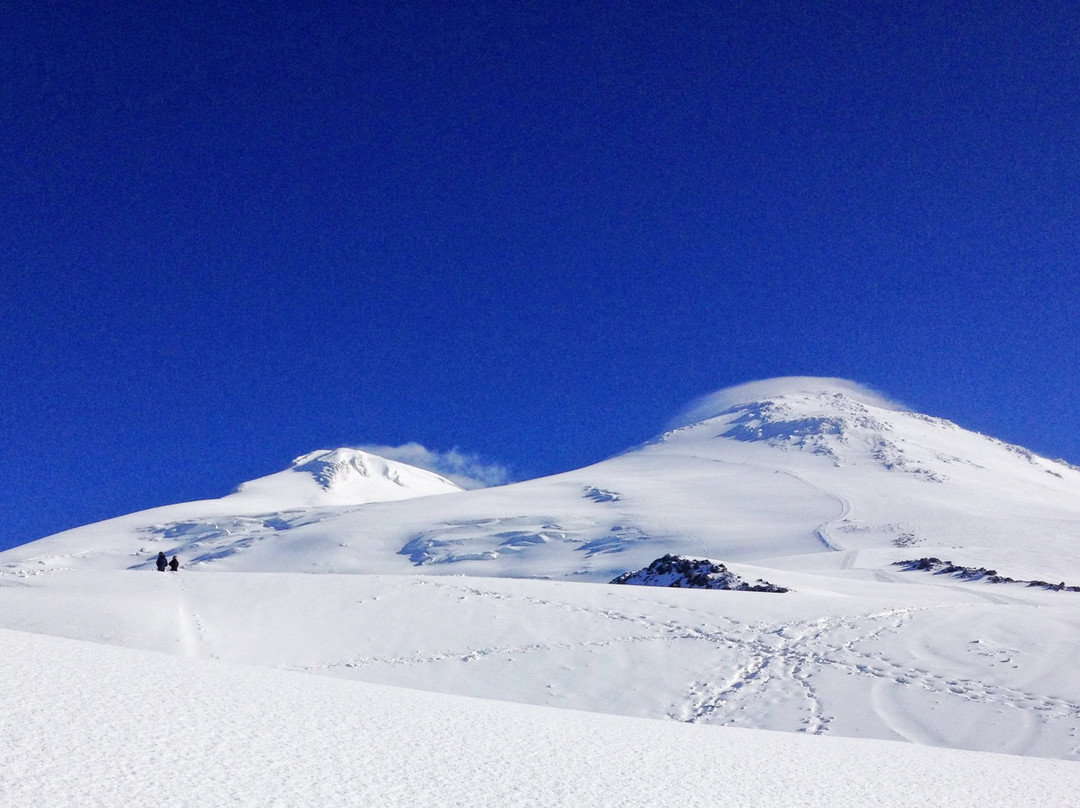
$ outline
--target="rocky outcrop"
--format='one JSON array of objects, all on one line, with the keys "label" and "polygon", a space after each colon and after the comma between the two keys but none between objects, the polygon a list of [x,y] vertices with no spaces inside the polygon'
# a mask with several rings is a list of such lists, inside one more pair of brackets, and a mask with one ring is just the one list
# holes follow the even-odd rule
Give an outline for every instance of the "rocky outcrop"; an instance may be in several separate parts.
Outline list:
[{"label": "rocky outcrop", "polygon": [[634,572],[628,572],[614,579],[609,583],[647,586],[782,593],[789,590],[760,579],[751,585],[724,566],[707,560],[686,559],[676,555],[667,554],[651,563],[648,567]]}]

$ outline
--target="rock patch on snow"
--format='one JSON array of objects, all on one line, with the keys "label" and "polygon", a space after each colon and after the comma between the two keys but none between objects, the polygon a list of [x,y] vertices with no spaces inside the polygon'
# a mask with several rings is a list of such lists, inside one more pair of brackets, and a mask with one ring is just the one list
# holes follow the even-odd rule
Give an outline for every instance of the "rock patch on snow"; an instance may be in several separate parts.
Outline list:
[{"label": "rock patch on snow", "polygon": [[980,567],[976,568],[958,565],[933,557],[923,558],[894,562],[895,566],[901,566],[907,571],[926,571],[934,574],[951,575],[956,578],[967,581],[985,580],[991,583],[1010,583],[1023,584],[1030,587],[1040,587],[1053,591],[1061,591],[1080,592],[1080,586],[1068,586],[1063,582],[1056,584],[1040,580],[1020,580],[998,574],[996,570]]},{"label": "rock patch on snow", "polygon": [[789,590],[760,579],[753,584],[748,583],[722,565],[706,560],[686,559],[676,555],[666,554],[641,570],[625,573],[613,579],[610,583],[646,586],[783,593]]}]

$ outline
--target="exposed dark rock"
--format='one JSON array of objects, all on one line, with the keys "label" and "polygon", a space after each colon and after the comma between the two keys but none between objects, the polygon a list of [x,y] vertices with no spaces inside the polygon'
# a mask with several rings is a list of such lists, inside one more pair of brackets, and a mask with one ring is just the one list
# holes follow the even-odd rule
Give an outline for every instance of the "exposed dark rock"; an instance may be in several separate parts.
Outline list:
[{"label": "exposed dark rock", "polygon": [[789,590],[760,579],[753,584],[748,583],[722,565],[706,560],[685,559],[679,556],[668,554],[651,563],[648,567],[638,571],[625,573],[612,580],[611,584],[622,584],[648,586],[783,593]]},{"label": "exposed dark rock", "polygon": [[941,575],[950,575],[961,580],[970,581],[984,580],[990,583],[1008,583],[1023,584],[1030,587],[1040,587],[1053,591],[1063,591],[1080,592],[1080,586],[1066,586],[1064,582],[1053,584],[1039,580],[1019,580],[998,574],[996,570],[979,567],[967,567],[959,565],[933,557],[925,557],[916,559],[894,562],[894,565],[903,567],[908,571],[925,571]]}]

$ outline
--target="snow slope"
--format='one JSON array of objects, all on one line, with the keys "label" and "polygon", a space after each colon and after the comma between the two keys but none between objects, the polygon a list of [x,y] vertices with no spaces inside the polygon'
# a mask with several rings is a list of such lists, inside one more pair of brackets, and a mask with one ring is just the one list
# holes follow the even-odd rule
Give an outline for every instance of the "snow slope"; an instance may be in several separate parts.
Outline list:
[{"label": "snow slope", "polygon": [[[1080,584],[1080,470],[898,406],[849,382],[783,378],[724,391],[699,403],[666,434],[607,461],[553,477],[464,493],[437,476],[353,450],[315,453],[220,500],[172,505],[80,528],[0,554],[0,625],[10,643],[36,643],[29,635],[57,637],[56,654],[113,654],[94,645],[125,646],[132,665],[175,665],[181,692],[204,686],[182,671],[247,671],[261,683],[312,682],[312,692],[373,693],[366,686],[398,685],[443,695],[399,694],[419,709],[458,710],[452,694],[496,700],[490,709],[530,725],[521,704],[605,713],[609,717],[538,713],[588,730],[667,738],[677,724],[750,729],[854,739],[844,749],[855,769],[841,800],[884,786],[875,768],[896,757],[890,741],[905,740],[952,761],[948,748],[1022,755],[1014,779],[1026,785],[1049,757],[1063,759],[1054,787],[1075,795],[1074,761],[1080,760],[1080,593],[897,566],[897,562],[931,556],[1026,581]],[[791,591],[778,594],[615,586],[606,582],[669,553],[721,562],[745,581],[764,579]],[[442,784],[462,804],[564,804],[529,780],[580,771],[546,747],[511,775],[528,783],[518,801],[481,790],[471,772],[448,775]],[[941,784],[948,799],[929,798],[918,775],[889,781],[883,804],[971,804]],[[412,766],[428,772],[454,742],[413,739]],[[831,789],[834,746],[808,746],[806,778],[823,777]],[[647,757],[618,746],[678,795],[686,772],[665,776]],[[183,560],[180,574],[146,571],[160,549]],[[643,804],[666,804],[631,774],[625,775]],[[794,790],[780,804],[813,804],[825,792]],[[41,733],[62,732],[63,717],[43,707]],[[636,803],[615,787],[619,800],[562,796],[576,804]],[[567,743],[615,772],[626,762]],[[536,740],[523,735],[478,742],[515,749]],[[213,769],[199,750],[186,747],[178,760]],[[983,784],[960,776],[960,792],[983,796]],[[815,740],[759,735],[764,746]],[[772,778],[762,760],[748,782]],[[622,724],[613,715],[665,721]],[[324,751],[362,769],[345,751]],[[222,758],[249,772],[231,750]]]},{"label": "snow slope", "polygon": [[[146,510],[47,537],[0,554],[0,559],[41,566],[105,568],[150,568],[162,544],[168,544],[170,556],[179,554],[188,566],[211,563],[253,547],[284,530],[341,516],[370,503],[392,502],[462,492],[458,486],[437,474],[353,448],[316,451],[295,459],[288,469],[241,484],[232,494],[219,499],[190,502]],[[147,546],[154,548],[148,557]]]},{"label": "snow slope", "polygon": [[[245,485],[229,498],[157,509],[73,530],[0,554],[2,564],[107,569],[147,566],[160,549],[186,562],[219,570],[413,573],[562,578],[600,582],[645,566],[665,553],[788,568],[889,570],[891,562],[929,555],[967,566],[986,566],[1014,579],[1080,582],[1080,471],[938,419],[901,410],[844,382],[798,379],[752,384],[744,392],[770,397],[742,400],[741,387],[710,400],[720,410],[699,407],[695,415],[706,417],[614,458],[583,469],[503,487],[387,502],[391,494],[432,494],[454,489],[434,474],[428,486],[387,483],[374,495],[353,496],[343,505],[337,489],[321,492],[303,457],[294,469]],[[400,476],[409,468],[382,460]]]},{"label": "snow slope", "polygon": [[448,576],[299,575],[292,573],[165,573],[72,570],[45,572],[30,577],[0,576],[4,628],[167,653],[485,698],[711,725],[896,740],[939,746],[1080,760],[1080,679],[1080,619],[1073,596],[1040,590],[1000,596],[991,584],[940,586],[916,576],[897,583],[787,573],[793,592],[776,594],[694,590]]},{"label": "snow slope", "polygon": [[467,699],[164,655],[0,630],[0,781],[0,805],[243,806],[498,806],[686,806],[712,800],[750,805],[821,806],[1022,806],[1071,806],[1080,785],[1080,769],[1074,764],[895,744],[716,729]]}]

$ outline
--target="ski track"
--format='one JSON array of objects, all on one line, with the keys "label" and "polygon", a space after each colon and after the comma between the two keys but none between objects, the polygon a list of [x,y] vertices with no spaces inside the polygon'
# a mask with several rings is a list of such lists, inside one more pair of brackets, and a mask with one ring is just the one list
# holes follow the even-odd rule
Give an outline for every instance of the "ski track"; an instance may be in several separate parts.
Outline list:
[{"label": "ski track", "polygon": [[[682,654],[694,666],[684,686],[669,681],[672,701],[666,716],[681,722],[753,726],[764,717],[773,728],[824,736],[845,711],[831,712],[835,696],[820,691],[821,676],[827,671],[853,677],[852,683],[866,685],[874,714],[895,735],[919,743],[941,743],[948,724],[911,715],[904,707],[909,698],[935,699],[939,716],[948,716],[951,704],[1012,713],[1014,754],[1033,748],[1050,725],[1058,732],[1080,722],[1080,701],[981,680],[974,676],[940,674],[895,653],[905,646],[897,642],[873,643],[885,635],[902,633],[917,615],[955,608],[949,604],[891,608],[843,617],[820,617],[772,622],[742,622],[729,616],[698,612],[690,604],[660,603],[643,598],[639,612],[622,592],[618,606],[576,603],[521,593],[500,591],[471,580],[426,578],[410,581],[408,586],[430,587],[456,600],[471,598],[599,618],[612,624],[612,634],[566,641],[539,638],[534,642],[429,649],[405,655],[363,655],[287,666],[288,670],[356,679],[355,672],[365,668],[400,668],[476,662],[495,657],[518,659],[577,651],[611,650],[639,645],[685,643],[708,644],[709,652]],[[184,574],[164,573],[175,595],[178,650],[185,658],[219,658],[208,638],[213,635],[200,615]],[[5,570],[2,576],[16,586],[23,579],[69,571],[59,566],[40,569]],[[956,585],[947,587],[993,605],[1024,602]],[[537,683],[540,704],[549,698]],[[1073,746],[1070,755],[1080,758],[1080,747]],[[924,626],[914,628],[915,640]]]},{"label": "ski track", "polygon": [[[691,684],[682,713],[673,717],[692,722],[728,720],[742,707],[734,701],[749,692],[760,696],[771,684],[780,687],[792,683],[803,690],[807,704],[801,731],[824,734],[830,721],[812,683],[815,668],[831,667],[845,673],[902,686],[916,687],[948,699],[1007,707],[1018,710],[1042,723],[1047,719],[1075,720],[1080,717],[1080,702],[1004,686],[989,685],[974,679],[934,674],[925,669],[894,661],[882,655],[863,652],[856,647],[886,632],[899,632],[909,614],[922,610],[902,609],[879,615],[868,615],[861,620],[886,620],[874,629],[842,642],[830,642],[830,633],[860,629],[860,620],[816,620],[782,626],[773,633],[782,640],[775,648],[760,640],[741,644],[747,660],[735,673],[724,678],[720,672],[711,680],[700,680]],[[728,637],[731,646],[740,646],[738,639]]]},{"label": "ski track", "polygon": [[[842,552],[847,549],[841,543],[837,542],[831,530],[832,525],[848,519],[854,510],[851,501],[845,497],[811,482],[795,472],[785,469],[776,469],[746,462],[736,463],[708,458],[698,458],[729,465],[738,465],[759,470],[765,472],[775,472],[787,476],[835,501],[839,509],[839,513],[828,519],[817,527],[814,532],[818,539],[829,551]],[[851,559],[845,559],[850,567]]]},{"label": "ski track", "polygon": [[204,656],[214,659],[219,658],[217,654],[207,652],[206,631],[204,622],[192,608],[191,601],[183,573],[165,573],[176,581],[175,585],[177,593],[177,620],[179,641],[183,650],[182,655],[188,658],[198,658]]},{"label": "ski track", "polygon": [[[614,623],[633,626],[642,633],[572,642],[543,642],[444,649],[397,656],[363,656],[292,666],[287,669],[331,676],[374,666],[406,667],[476,661],[493,656],[522,657],[554,652],[680,641],[710,643],[723,661],[701,670],[686,686],[681,699],[667,712],[668,718],[689,723],[739,724],[739,712],[763,700],[797,701],[797,723],[783,728],[815,735],[827,734],[833,718],[815,683],[816,674],[828,668],[867,681],[873,686],[913,687],[943,699],[945,711],[949,700],[1017,710],[1018,731],[1031,743],[1048,721],[1077,721],[1080,717],[1080,702],[1012,687],[988,684],[972,678],[952,677],[859,648],[883,634],[900,632],[915,613],[951,608],[945,605],[894,609],[846,618],[818,618],[774,624],[745,623],[720,615],[710,615],[711,626],[687,625],[688,620],[700,621],[702,615],[686,605],[662,604],[673,615],[668,621],[630,610],[583,605],[527,595],[496,591],[463,579],[441,580],[428,578],[411,581],[411,586],[430,586],[461,598],[474,597],[603,618]],[[167,573],[175,587],[178,641],[183,657],[219,659],[208,641],[207,627],[194,606],[183,574]],[[901,726],[882,705],[883,695],[874,695],[875,711],[899,736],[923,743],[933,736],[930,730],[909,722]],[[70,571],[64,567],[24,568],[3,571],[4,577],[15,580]],[[980,592],[970,587],[948,586],[996,605],[1025,602],[1014,598]],[[1023,738],[1016,739],[1021,749],[1026,744]],[[1080,757],[1080,746],[1072,754]]]},{"label": "ski track", "polygon": [[[852,504],[849,499],[809,481],[797,473],[783,469],[780,473],[784,474],[836,501],[839,507],[840,511],[837,515],[825,521],[815,529],[815,533],[823,545],[831,551],[840,552],[847,550],[841,543],[837,542],[831,528],[837,523],[848,519],[852,512]],[[850,568],[854,558],[853,551],[844,558],[843,568]]]},{"label": "ski track", "polygon": [[[712,644],[723,661],[701,670],[687,686],[680,701],[668,712],[668,718],[689,723],[738,724],[740,711],[765,699],[794,704],[797,724],[784,726],[787,730],[819,735],[827,734],[834,717],[815,683],[816,676],[826,668],[867,681],[870,686],[913,687],[943,699],[946,712],[949,699],[1017,710],[1032,739],[1047,720],[1077,720],[1080,716],[1080,702],[1010,687],[986,684],[976,679],[944,675],[861,648],[885,634],[901,632],[916,614],[950,608],[946,606],[895,608],[853,617],[808,619],[774,624],[742,623],[730,618],[712,616],[713,626],[692,626],[675,616],[670,620],[660,620],[628,610],[590,607],[524,595],[493,591],[469,582],[424,580],[414,582],[466,597],[525,603],[537,608],[589,614],[642,629],[640,634],[567,642],[543,642],[443,649],[404,656],[367,656],[300,666],[293,670],[333,675],[364,667],[437,665],[448,662],[471,662],[494,656],[522,657],[556,651],[598,649],[646,643],[697,642]],[[701,615],[686,607],[668,606],[672,610],[700,620]],[[886,725],[893,726],[885,710],[876,710]],[[906,738],[912,732],[895,730]]]}]

